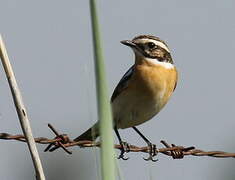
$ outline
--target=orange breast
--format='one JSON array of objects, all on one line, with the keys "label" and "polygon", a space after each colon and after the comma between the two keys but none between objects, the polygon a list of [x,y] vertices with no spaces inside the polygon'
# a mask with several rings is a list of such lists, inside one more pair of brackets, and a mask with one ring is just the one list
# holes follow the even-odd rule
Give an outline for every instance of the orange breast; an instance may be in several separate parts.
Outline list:
[{"label": "orange breast", "polygon": [[162,109],[169,99],[173,91],[176,84],[177,78],[177,72],[175,68],[168,69],[163,66],[159,65],[146,63],[136,64],[134,70],[133,74],[130,79],[128,83],[127,87],[112,103],[114,122],[117,128],[126,128],[136,126],[145,122],[149,120],[154,116]]},{"label": "orange breast", "polygon": [[170,69],[165,68],[164,66],[153,64],[145,63],[147,64],[144,64],[136,65],[135,71],[133,75],[132,81],[133,81],[130,85],[132,87],[139,90],[141,94],[145,94],[151,98],[155,99],[158,103],[161,108],[166,104],[174,89],[176,85],[178,73],[175,67]]}]

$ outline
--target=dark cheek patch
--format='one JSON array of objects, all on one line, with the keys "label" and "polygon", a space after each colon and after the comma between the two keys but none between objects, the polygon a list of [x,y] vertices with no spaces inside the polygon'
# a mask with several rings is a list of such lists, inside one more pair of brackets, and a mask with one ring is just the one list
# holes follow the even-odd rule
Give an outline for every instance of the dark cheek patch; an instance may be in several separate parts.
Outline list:
[{"label": "dark cheek patch", "polygon": [[151,52],[151,54],[152,56],[158,58],[162,58],[160,59],[164,58],[164,52],[159,49],[157,49]]},{"label": "dark cheek patch", "polygon": [[146,57],[153,58],[157,59],[162,62],[168,62],[173,64],[173,62],[169,53],[167,52],[166,51],[166,50],[159,47],[157,48],[159,49],[155,49],[150,52],[146,53]]},{"label": "dark cheek patch", "polygon": [[164,49],[158,46],[157,48],[151,49],[145,49],[145,46],[142,44],[137,44],[138,48],[142,50],[143,55],[148,58],[158,59],[159,61],[164,62],[168,62],[172,64],[173,64],[173,62],[171,58],[170,53],[168,52]]}]

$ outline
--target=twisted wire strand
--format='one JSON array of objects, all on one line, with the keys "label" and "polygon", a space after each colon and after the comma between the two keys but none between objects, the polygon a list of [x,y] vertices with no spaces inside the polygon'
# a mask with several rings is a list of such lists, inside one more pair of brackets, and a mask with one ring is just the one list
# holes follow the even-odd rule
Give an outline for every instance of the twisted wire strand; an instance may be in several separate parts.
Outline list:
[{"label": "twisted wire strand", "polygon": [[[170,156],[174,159],[181,159],[185,156],[206,156],[218,158],[228,158],[230,157],[235,158],[235,153],[231,153],[222,151],[205,151],[198,149],[194,149],[196,148],[192,146],[188,147],[181,146],[177,146],[173,144],[170,145],[166,142],[162,140],[161,143],[166,147],[156,149],[157,153],[161,153],[165,155]],[[69,139],[69,137],[65,134],[59,134],[52,125],[48,124],[49,127],[53,132],[56,136],[55,138],[51,139],[50,139],[43,137],[39,137],[35,138],[35,142],[41,144],[48,144],[47,149],[46,147],[45,151],[49,151],[51,152],[59,148],[61,148],[71,155],[72,152],[66,148],[76,146],[78,146],[83,148],[88,147],[100,147],[100,142],[86,141],[80,141],[76,142]],[[8,133],[0,133],[0,139],[5,140],[14,140],[24,142],[26,142],[24,135],[12,135]],[[130,145],[129,150],[129,152],[138,152],[149,153],[150,150],[148,146],[140,147],[134,145]],[[118,144],[116,144],[113,146],[117,149],[121,150],[122,146]]]}]

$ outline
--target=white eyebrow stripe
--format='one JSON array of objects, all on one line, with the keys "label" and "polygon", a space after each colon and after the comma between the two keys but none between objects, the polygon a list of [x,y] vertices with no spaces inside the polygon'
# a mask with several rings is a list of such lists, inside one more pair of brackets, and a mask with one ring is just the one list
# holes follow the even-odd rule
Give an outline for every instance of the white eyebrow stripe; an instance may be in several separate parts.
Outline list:
[{"label": "white eyebrow stripe", "polygon": [[169,48],[163,43],[159,41],[151,39],[142,39],[143,42],[152,42],[164,49],[169,52],[170,52]]}]

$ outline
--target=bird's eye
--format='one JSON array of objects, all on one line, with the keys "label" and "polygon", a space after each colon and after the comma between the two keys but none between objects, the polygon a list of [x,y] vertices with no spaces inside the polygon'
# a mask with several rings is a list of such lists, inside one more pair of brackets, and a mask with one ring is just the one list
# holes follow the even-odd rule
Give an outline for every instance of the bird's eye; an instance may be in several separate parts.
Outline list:
[{"label": "bird's eye", "polygon": [[153,42],[149,42],[148,44],[147,42],[147,46],[151,49],[155,47],[156,46]]}]

